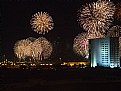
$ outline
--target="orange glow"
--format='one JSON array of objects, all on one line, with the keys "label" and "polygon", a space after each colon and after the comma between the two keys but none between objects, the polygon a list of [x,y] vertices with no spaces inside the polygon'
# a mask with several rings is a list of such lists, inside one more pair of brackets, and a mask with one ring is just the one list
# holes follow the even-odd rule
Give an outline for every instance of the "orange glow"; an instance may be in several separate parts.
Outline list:
[{"label": "orange glow", "polygon": [[64,62],[64,65],[72,66],[77,65],[81,65],[79,64],[83,65],[81,64],[85,65],[88,65],[90,63],[88,62]]}]

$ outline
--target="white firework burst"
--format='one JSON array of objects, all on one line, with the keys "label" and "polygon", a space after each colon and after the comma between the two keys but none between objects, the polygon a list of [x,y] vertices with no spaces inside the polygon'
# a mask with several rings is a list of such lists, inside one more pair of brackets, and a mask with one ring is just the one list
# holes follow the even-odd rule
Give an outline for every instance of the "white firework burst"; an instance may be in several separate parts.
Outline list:
[{"label": "white firework burst", "polygon": [[52,17],[50,16],[49,15],[47,12],[38,12],[33,15],[31,20],[30,21],[31,26],[32,24],[32,29],[34,29],[34,31],[40,34],[45,34],[45,32],[49,32],[47,31],[52,30],[54,25]]},{"label": "white firework burst", "polygon": [[80,26],[83,26],[84,30],[88,31],[89,33],[93,33],[97,34],[97,32],[104,33],[109,27],[112,21],[114,12],[115,11],[115,7],[113,3],[109,1],[103,0],[97,0],[99,1],[89,4],[88,4],[82,7],[78,12],[78,19],[77,21],[79,22]]},{"label": "white firework burst", "polygon": [[99,0],[95,3],[93,3],[93,9],[94,7],[92,14],[93,12],[94,17],[96,17],[96,19],[100,20],[105,21],[105,19],[111,19],[113,17],[115,10],[115,6],[112,2],[105,0]]},{"label": "white firework burst", "polygon": [[24,59],[28,57],[29,57],[33,58],[36,62],[40,60],[46,59],[50,57],[53,49],[52,45],[46,38],[42,37],[40,37],[37,39],[30,37],[29,38],[22,40],[16,42],[14,48],[14,52],[19,59]]},{"label": "white firework burst", "polygon": [[52,53],[53,48],[51,43],[45,38],[44,37],[40,37],[35,41],[39,41],[41,44],[43,50],[42,51],[41,56],[41,60],[44,59],[46,59],[50,57]]},{"label": "white firework burst", "polygon": [[36,40],[33,42],[32,42],[30,46],[31,46],[32,53],[31,57],[32,55],[33,59],[40,60],[41,55],[42,51],[43,50],[40,42],[36,42]]},{"label": "white firework burst", "polygon": [[14,52],[18,58],[23,59],[27,56],[31,56],[31,47],[28,45],[32,42],[29,40],[25,39],[23,40],[17,41],[15,44],[14,48]]}]

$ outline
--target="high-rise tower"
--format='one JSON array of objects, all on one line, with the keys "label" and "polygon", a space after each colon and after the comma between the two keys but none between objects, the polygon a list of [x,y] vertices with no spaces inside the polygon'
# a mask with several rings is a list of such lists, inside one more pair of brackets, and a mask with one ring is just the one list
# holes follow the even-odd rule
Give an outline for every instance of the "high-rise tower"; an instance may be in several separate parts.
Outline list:
[{"label": "high-rise tower", "polygon": [[91,67],[101,66],[105,67],[109,67],[113,68],[116,67],[120,67],[120,63],[119,50],[119,38],[117,37],[108,37],[106,38],[100,38],[94,39],[90,39],[89,42],[90,55]]}]

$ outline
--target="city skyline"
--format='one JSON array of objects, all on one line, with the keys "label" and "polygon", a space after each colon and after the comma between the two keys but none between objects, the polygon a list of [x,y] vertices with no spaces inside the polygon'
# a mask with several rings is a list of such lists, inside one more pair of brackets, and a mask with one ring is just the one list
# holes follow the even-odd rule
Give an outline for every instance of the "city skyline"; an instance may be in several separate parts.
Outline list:
[{"label": "city skyline", "polygon": [[[73,51],[73,41],[74,39],[79,33],[84,32],[83,28],[81,28],[77,21],[77,12],[83,4],[84,5],[89,2],[98,1],[96,0],[81,0],[83,1],[78,0],[74,1],[75,0],[60,0],[62,1],[56,0],[52,1],[46,0],[42,1],[38,0],[35,1],[31,0],[27,1],[29,0],[23,1],[25,0],[2,0],[0,4],[1,16],[0,14],[1,20],[1,37],[3,53],[4,55],[5,53],[6,57],[12,59],[14,56],[13,49],[14,45],[17,40],[21,40],[29,37],[33,37],[37,38],[41,36],[45,37],[46,38],[53,44],[55,44],[54,47],[55,48],[53,53],[52,56],[53,57],[57,59],[57,58],[61,58],[65,60],[64,61],[68,60],[81,59],[82,57],[77,56]],[[39,34],[33,31],[32,27],[31,29],[30,21],[32,17],[32,15],[38,12],[42,12],[40,11],[46,12],[50,13],[49,14],[53,19],[54,24],[54,28],[44,35]],[[117,1],[113,0],[116,5],[119,1]],[[120,24],[119,22],[115,21],[114,24]]]}]

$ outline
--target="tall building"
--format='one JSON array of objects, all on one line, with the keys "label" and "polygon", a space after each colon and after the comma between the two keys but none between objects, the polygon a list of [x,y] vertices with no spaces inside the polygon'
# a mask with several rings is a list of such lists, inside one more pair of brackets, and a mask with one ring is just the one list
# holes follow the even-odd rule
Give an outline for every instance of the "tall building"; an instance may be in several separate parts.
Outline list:
[{"label": "tall building", "polygon": [[116,67],[120,67],[120,63],[119,50],[119,37],[106,37],[108,38],[104,38],[90,39],[89,42],[89,53],[90,53],[89,57],[91,62],[89,63],[91,63],[91,67],[101,66],[105,67],[109,67],[113,68]]}]

